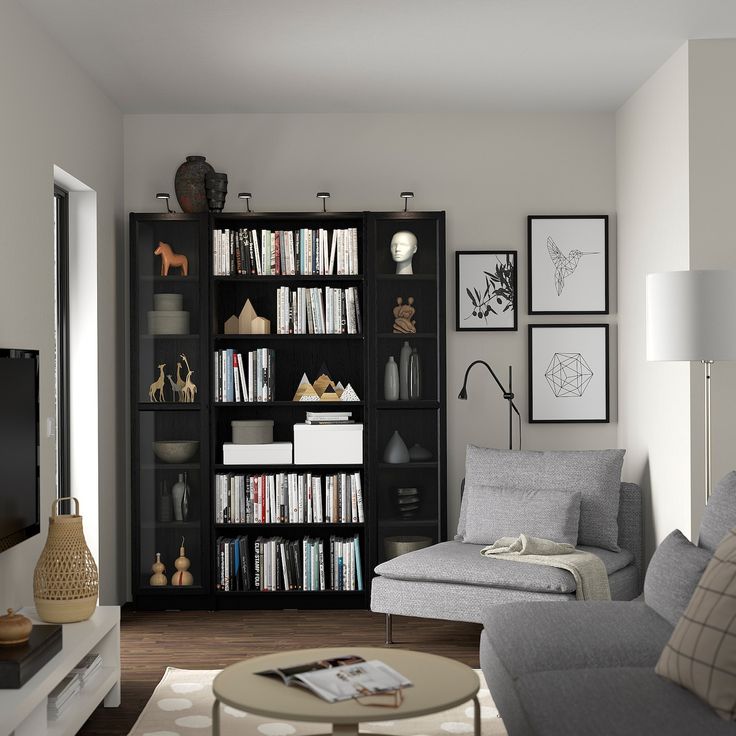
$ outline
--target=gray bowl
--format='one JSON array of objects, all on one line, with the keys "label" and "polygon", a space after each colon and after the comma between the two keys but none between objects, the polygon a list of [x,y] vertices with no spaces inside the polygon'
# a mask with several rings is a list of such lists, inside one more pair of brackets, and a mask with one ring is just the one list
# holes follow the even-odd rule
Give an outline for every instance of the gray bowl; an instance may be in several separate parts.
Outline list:
[{"label": "gray bowl", "polygon": [[200,442],[196,440],[170,441],[165,440],[161,440],[152,442],[153,451],[156,457],[164,463],[177,464],[187,463],[196,456],[199,449]]}]

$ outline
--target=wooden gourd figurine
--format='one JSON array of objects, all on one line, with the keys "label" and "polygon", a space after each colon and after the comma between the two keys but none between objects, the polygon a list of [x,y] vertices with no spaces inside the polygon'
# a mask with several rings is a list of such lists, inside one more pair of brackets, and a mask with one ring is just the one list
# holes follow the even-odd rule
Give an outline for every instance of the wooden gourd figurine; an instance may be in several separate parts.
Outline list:
[{"label": "wooden gourd figurine", "polygon": [[[149,386],[149,400],[153,402],[166,402],[164,391],[165,385],[165,380],[164,371],[166,364],[158,364],[159,372],[159,377]],[[156,398],[157,394],[159,398]]]},{"label": "wooden gourd figurine", "polygon": [[148,581],[151,586],[162,586],[167,585],[167,578],[165,574],[165,567],[161,560],[161,553],[156,553],[156,560],[153,564],[151,569],[153,574]]},{"label": "wooden gourd figurine", "polygon": [[182,537],[180,549],[180,556],[175,560],[174,565],[177,571],[172,575],[171,584],[177,586],[189,586],[193,585],[193,575],[188,571],[191,564],[189,559],[185,555],[184,537]]},{"label": "wooden gourd figurine", "polygon": [[161,256],[161,276],[168,276],[170,267],[180,268],[182,276],[188,276],[188,259],[184,255],[175,253],[170,245],[160,241],[153,254]]}]

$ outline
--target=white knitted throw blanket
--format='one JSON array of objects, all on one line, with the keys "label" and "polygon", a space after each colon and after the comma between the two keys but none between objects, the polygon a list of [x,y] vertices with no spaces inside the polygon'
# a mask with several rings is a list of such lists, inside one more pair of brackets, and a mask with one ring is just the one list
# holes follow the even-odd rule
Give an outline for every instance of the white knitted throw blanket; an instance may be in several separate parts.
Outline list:
[{"label": "white knitted throw blanket", "polygon": [[521,534],[518,538],[504,537],[480,550],[480,554],[484,556],[555,567],[568,571],[573,575],[576,583],[576,599],[581,600],[611,600],[608,576],[602,560],[594,554],[580,550],[567,543],[558,543],[550,540],[531,537]]}]

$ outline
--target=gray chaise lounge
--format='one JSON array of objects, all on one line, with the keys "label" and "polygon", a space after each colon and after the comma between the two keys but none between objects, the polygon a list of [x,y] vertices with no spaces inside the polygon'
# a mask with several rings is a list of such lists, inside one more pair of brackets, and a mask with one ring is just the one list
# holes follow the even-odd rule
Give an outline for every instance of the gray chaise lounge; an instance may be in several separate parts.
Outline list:
[{"label": "gray chaise lounge", "polygon": [[719,542],[736,523],[736,471],[723,479],[711,498],[703,518],[698,547],[694,547],[675,532],[662,543],[648,568],[643,601],[621,602],[579,602],[571,607],[538,602],[529,605],[507,604],[486,610],[480,648],[480,664],[509,736],[564,736],[662,734],[667,736],[736,735],[736,723],[724,721],[693,694],[655,674],[654,667],[706,565]]},{"label": "gray chaise lounge", "polygon": [[[457,541],[449,541],[392,559],[377,566],[372,584],[371,610],[386,614],[386,641],[391,643],[391,615],[400,615],[484,623],[494,604],[537,601],[575,601],[575,581],[570,573],[556,568],[519,564],[513,561],[491,560],[480,555],[481,546]],[[635,484],[621,483],[618,519],[618,541],[621,551],[617,552],[590,547],[580,547],[598,555],[603,561],[608,572],[612,599],[626,601],[637,597],[640,592],[642,553],[642,505],[640,488]]]}]

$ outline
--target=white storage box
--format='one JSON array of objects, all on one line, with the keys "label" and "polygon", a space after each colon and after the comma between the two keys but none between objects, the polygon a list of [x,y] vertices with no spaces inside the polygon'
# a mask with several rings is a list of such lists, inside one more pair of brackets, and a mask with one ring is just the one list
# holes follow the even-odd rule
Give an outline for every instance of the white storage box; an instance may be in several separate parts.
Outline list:
[{"label": "white storage box", "polygon": [[223,464],[230,465],[238,465],[255,464],[259,465],[280,464],[292,464],[292,450],[293,446],[291,442],[277,442],[265,444],[243,444],[223,443]]},{"label": "white storage box", "polygon": [[363,462],[363,424],[355,424],[341,425],[316,425],[294,424],[294,464],[359,464]]}]

